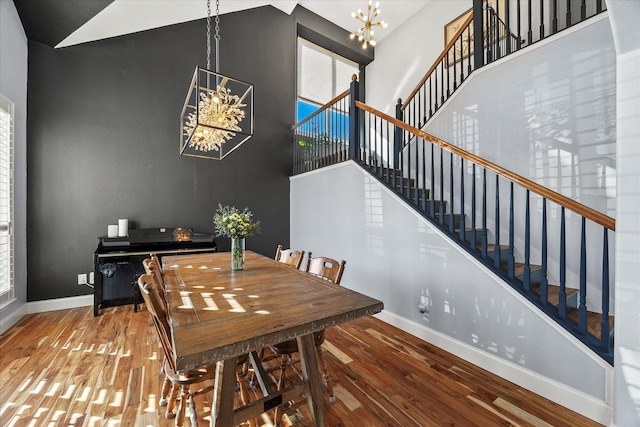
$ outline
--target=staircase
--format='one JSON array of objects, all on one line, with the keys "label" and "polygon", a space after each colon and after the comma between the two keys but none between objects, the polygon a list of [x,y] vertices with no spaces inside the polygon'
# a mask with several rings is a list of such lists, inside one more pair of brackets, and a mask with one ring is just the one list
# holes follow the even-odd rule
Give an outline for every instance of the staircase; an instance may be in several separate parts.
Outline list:
[{"label": "staircase", "polygon": [[[453,80],[444,71],[449,49],[455,49],[453,40],[439,58],[407,102],[398,106],[395,118],[359,102],[358,82],[354,80],[350,89],[293,127],[295,133],[294,154],[294,175],[350,159],[356,162],[385,186],[398,194],[418,213],[436,226],[451,239],[606,361],[613,366],[613,342],[614,320],[610,314],[610,282],[609,242],[615,229],[615,220],[603,214],[488,161],[432,136],[420,129],[458,86],[455,67],[445,68],[453,71]],[[462,58],[460,69],[471,72],[479,61]],[[473,30],[466,26],[453,39],[460,41],[464,33]],[[319,135],[316,129],[328,129]]]}]

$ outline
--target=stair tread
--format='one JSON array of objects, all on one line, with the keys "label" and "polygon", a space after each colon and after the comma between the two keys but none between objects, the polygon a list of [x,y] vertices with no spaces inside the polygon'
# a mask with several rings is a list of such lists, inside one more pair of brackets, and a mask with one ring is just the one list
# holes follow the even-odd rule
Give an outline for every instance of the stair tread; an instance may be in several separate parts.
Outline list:
[{"label": "stair tread", "polygon": [[[495,250],[496,246],[495,244],[491,244],[487,243],[487,249],[488,251],[492,251]],[[504,250],[508,250],[510,246],[506,245],[499,245],[500,249]],[[480,250],[482,249],[482,245],[481,244],[477,244],[476,247]]]},{"label": "stair tread", "polygon": [[[484,229],[480,228],[476,228],[476,234],[477,238],[479,238]],[[465,235],[472,235],[470,234],[474,231],[472,230],[474,229],[465,227]],[[460,229],[458,225],[454,230],[457,233],[461,232],[460,231]]]},{"label": "stair tread", "polygon": [[[515,264],[514,262],[514,271],[516,276],[519,276],[524,274],[525,266],[525,264],[516,262]],[[531,271],[537,271],[541,269],[541,265],[531,264],[529,265]]]},{"label": "stair tread", "polygon": [[[601,339],[601,325],[602,315],[599,313],[587,311],[587,331],[598,339]],[[579,314],[579,310],[576,308],[567,308],[567,317],[568,317],[578,323]],[[614,316],[610,315],[609,318],[609,329],[611,332],[614,328]]]},{"label": "stair tread", "polygon": [[[554,305],[558,305],[559,303],[560,290],[560,286],[551,284],[547,284],[547,301]],[[565,288],[565,292],[567,297],[572,296],[578,293],[578,290],[573,288]],[[539,283],[531,283],[531,290],[539,295],[540,293],[540,287],[541,287]]]}]

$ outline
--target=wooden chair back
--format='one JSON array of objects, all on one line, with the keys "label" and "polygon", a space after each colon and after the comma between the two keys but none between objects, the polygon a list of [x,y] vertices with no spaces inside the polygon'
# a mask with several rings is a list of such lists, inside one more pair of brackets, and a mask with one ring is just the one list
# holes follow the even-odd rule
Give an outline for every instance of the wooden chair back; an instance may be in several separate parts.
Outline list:
[{"label": "wooden chair back", "polygon": [[305,271],[316,276],[332,282],[336,284],[340,284],[346,263],[345,259],[339,262],[337,260],[327,257],[318,257],[312,258],[312,253],[309,252]]},{"label": "wooden chair back", "polygon": [[164,284],[164,279],[162,273],[163,273],[161,265],[159,259],[155,253],[151,253],[149,258],[145,259],[142,263],[146,273],[150,274],[155,276],[157,283],[162,287],[163,291],[165,287]]},{"label": "wooden chair back", "polygon": [[175,363],[173,357],[173,349],[165,295],[164,290],[157,282],[156,277],[152,274],[144,274],[139,277],[138,282],[139,289],[148,310],[151,313],[161,345],[165,354],[166,361],[175,373]]},{"label": "wooden chair back", "polygon": [[305,252],[291,249],[283,249],[282,245],[278,245],[275,257],[276,261],[284,263],[296,269],[300,269]]}]

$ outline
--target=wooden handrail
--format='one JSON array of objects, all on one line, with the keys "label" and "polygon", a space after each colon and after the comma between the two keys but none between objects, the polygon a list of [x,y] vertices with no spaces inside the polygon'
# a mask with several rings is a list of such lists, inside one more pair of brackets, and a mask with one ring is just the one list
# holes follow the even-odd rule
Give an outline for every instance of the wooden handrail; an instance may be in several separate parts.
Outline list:
[{"label": "wooden handrail", "polygon": [[400,128],[432,143],[446,150],[472,162],[493,172],[561,206],[565,207],[582,216],[615,232],[615,219],[593,209],[517,174],[458,147],[450,144],[438,138],[423,131],[406,124],[402,121],[379,111],[361,102],[355,101],[356,106],[361,109],[377,116],[387,121]]},{"label": "wooden handrail", "polygon": [[318,109],[303,119],[299,122],[291,126],[291,131],[293,131],[300,126],[311,119],[314,116],[327,109],[331,106],[339,101],[349,95],[350,91],[350,88],[337,96],[323,105]]},{"label": "wooden handrail", "polygon": [[402,105],[401,110],[405,110],[409,103],[415,96],[442,60],[448,53],[450,49],[455,43],[463,32],[467,29],[468,25],[472,22],[473,18],[473,12],[463,23],[458,31],[457,31],[438,57],[437,58],[421,80],[414,89]]}]

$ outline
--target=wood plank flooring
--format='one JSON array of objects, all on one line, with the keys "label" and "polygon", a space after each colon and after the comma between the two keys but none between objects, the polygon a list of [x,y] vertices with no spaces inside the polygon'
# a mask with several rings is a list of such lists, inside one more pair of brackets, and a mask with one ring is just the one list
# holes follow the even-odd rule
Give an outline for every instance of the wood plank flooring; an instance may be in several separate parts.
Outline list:
[{"label": "wood plank flooring", "polygon": [[[0,425],[5,427],[24,426],[173,426],[173,420],[164,419],[164,408],[158,408],[159,391],[162,377],[159,369],[161,353],[149,315],[144,308],[135,314],[130,305],[105,309],[100,317],[93,317],[92,307],[87,307],[28,315],[0,337]],[[327,404],[327,426],[400,426],[600,426],[594,422],[483,370],[440,349],[373,318],[367,318],[327,329],[324,351],[338,402]],[[311,426],[306,405],[287,414],[284,423],[296,426]],[[199,425],[208,425],[211,394],[196,398]],[[257,421],[260,427],[272,425],[269,412]],[[259,390],[251,390],[254,395],[259,395]]]}]

